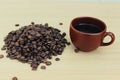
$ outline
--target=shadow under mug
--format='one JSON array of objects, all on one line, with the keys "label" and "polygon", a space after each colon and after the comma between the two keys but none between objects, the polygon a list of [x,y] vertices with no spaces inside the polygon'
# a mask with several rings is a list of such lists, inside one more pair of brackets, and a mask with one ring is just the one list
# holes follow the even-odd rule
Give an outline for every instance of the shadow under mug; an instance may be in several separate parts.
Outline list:
[{"label": "shadow under mug", "polygon": [[[90,17],[78,17],[74,19],[73,19],[70,25],[70,36],[71,40],[75,47],[81,50],[82,51],[87,51],[85,52],[91,51],[99,47],[100,46],[107,46],[113,43],[115,39],[115,37],[113,33],[111,32],[106,32],[106,24],[102,21],[96,18]],[[96,25],[100,30],[101,28],[101,31],[97,33],[88,33],[80,31],[75,28],[75,26],[80,24],[82,23],[91,24]],[[103,42],[103,41],[106,36],[110,36],[111,37],[111,41],[106,43]]]}]

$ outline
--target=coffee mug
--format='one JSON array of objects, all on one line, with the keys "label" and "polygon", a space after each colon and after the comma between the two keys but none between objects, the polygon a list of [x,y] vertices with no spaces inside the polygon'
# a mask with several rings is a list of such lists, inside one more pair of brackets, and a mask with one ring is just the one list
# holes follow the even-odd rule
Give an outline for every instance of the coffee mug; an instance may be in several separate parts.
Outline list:
[{"label": "coffee mug", "polygon": [[[113,33],[111,32],[106,32],[107,27],[105,23],[102,21],[96,18],[90,17],[78,17],[74,19],[73,19],[70,25],[70,36],[71,40],[75,47],[82,51],[87,51],[85,52],[91,51],[99,47],[100,46],[107,46],[113,43],[115,39],[115,37]],[[103,41],[106,36],[110,36],[111,37],[111,41],[109,42],[105,42],[107,43],[103,42]]]}]

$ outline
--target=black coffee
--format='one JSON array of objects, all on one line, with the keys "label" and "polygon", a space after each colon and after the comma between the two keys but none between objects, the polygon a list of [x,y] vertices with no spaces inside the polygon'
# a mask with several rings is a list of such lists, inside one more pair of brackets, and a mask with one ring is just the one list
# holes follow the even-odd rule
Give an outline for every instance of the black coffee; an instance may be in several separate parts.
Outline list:
[{"label": "black coffee", "polygon": [[101,29],[97,28],[99,27],[93,24],[81,23],[81,24],[74,26],[74,28],[82,32],[89,33],[97,33],[101,32]]}]

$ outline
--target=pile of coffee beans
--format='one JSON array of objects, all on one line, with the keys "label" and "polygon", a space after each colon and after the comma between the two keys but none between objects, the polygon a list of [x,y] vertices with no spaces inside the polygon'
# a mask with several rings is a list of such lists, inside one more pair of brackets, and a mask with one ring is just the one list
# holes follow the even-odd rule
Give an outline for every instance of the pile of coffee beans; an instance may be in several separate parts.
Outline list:
[{"label": "pile of coffee beans", "polygon": [[[70,45],[70,41],[69,43],[66,38],[65,39],[66,34],[65,32],[61,33],[60,29],[54,28],[48,25],[48,23],[44,24],[45,25],[41,24],[35,24],[33,21],[30,25],[24,26],[17,30],[9,32],[9,33],[5,38],[4,40],[5,44],[2,49],[2,50],[6,50],[7,56],[7,57],[11,59],[15,59],[21,62],[25,63],[29,63],[34,71],[35,70],[36,70],[38,66],[42,63],[43,63],[49,66],[49,65],[53,64],[49,61],[47,60],[52,59],[52,55],[53,56],[61,55],[63,51],[66,46],[66,45]],[[19,26],[17,23],[15,26]],[[41,67],[44,68],[46,67]]]}]

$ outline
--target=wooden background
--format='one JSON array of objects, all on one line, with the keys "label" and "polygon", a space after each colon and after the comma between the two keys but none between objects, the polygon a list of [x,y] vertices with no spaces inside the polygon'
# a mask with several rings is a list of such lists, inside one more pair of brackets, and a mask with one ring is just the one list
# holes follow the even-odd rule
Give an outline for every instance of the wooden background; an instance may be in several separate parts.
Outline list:
[{"label": "wooden background", "polygon": [[[22,26],[30,24],[32,20],[33,21],[37,23],[43,23],[43,24],[47,22],[50,25],[59,29],[63,31],[61,32],[66,32],[67,34],[66,38],[70,41],[71,41],[69,37],[69,26],[72,19],[79,16],[89,16],[98,18],[104,21],[107,25],[107,31],[110,31],[114,33],[116,37],[115,41],[112,45],[105,47],[100,47],[96,50],[87,53],[85,52],[74,53],[74,47],[73,45],[66,47],[63,53],[63,55],[57,57],[61,57],[61,61],[57,62],[53,58],[51,66],[48,66],[46,70],[41,70],[39,66],[37,71],[31,71],[31,67],[27,64],[23,64],[15,60],[11,60],[7,58],[0,59],[0,80],[11,80],[12,77],[17,76],[19,80],[120,80],[120,3],[104,2],[106,3],[100,2],[102,3],[94,2],[83,2],[75,1],[77,2],[71,1],[57,1],[43,0],[45,1],[39,0],[0,0],[0,46],[1,48],[4,43],[3,42],[3,38],[12,30],[14,30],[19,29],[14,26],[17,22],[18,23]],[[5,51],[0,51],[0,54],[4,54],[4,56],[6,55]],[[109,41],[110,39],[111,38],[107,37],[106,36],[105,41]],[[62,22],[63,24],[61,27],[58,22]]]}]

